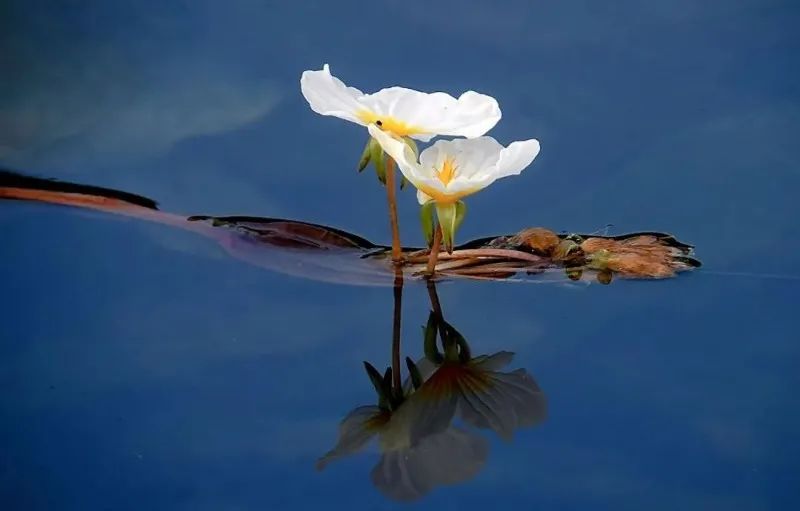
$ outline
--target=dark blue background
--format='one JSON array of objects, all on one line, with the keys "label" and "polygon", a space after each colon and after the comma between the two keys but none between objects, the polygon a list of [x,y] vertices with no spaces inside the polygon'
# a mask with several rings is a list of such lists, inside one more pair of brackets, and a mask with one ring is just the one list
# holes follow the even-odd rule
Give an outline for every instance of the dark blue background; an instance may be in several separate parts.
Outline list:
[{"label": "dark blue background", "polygon": [[[299,92],[299,73],[330,63],[334,74],[366,92],[397,84],[423,90],[477,90],[497,97],[504,117],[491,134],[504,143],[535,136],[543,144],[541,156],[519,177],[504,180],[472,198],[460,239],[510,232],[532,225],[588,232],[612,222],[614,232],[661,229],[697,245],[704,269],[672,281],[583,286],[453,283],[439,290],[448,316],[479,353],[516,350],[515,366],[527,368],[550,400],[548,421],[505,444],[493,438],[489,462],[473,482],[436,490],[415,507],[427,509],[792,509],[800,504],[797,287],[799,262],[800,112],[797,65],[800,11],[792,1],[415,1],[317,2],[4,2],[0,8],[0,165],[30,173],[122,189],[155,198],[166,211],[277,216],[327,223],[387,243],[385,196],[373,176],[354,172],[367,133],[360,127],[312,113]],[[334,444],[338,420],[349,410],[375,398],[360,361],[389,364],[391,290],[328,285],[270,273],[229,258],[210,242],[163,227],[37,204],[3,203],[0,207],[0,283],[0,496],[4,509],[390,509],[407,506],[388,502],[368,481],[376,449],[314,472],[314,460]],[[425,289],[410,285],[404,298],[404,354],[420,355],[419,325],[428,317]],[[405,191],[399,201],[404,242],[420,243],[413,192]]]}]

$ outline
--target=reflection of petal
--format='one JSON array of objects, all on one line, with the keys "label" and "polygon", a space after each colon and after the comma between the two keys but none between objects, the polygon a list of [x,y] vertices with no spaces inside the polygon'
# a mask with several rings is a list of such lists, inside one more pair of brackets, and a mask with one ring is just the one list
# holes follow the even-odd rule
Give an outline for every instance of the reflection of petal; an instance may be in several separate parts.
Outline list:
[{"label": "reflection of petal", "polygon": [[509,373],[492,372],[482,375],[487,379],[479,384],[475,377],[462,378],[460,384],[459,414],[464,421],[480,428],[492,429],[504,439],[510,440],[515,429],[532,426],[544,420],[546,413],[546,399],[542,391],[530,375],[523,368]]},{"label": "reflection of petal", "polygon": [[471,365],[483,371],[497,371],[508,365],[512,362],[514,356],[514,352],[502,351],[488,356],[484,355],[476,358],[471,361]]},{"label": "reflection of petal", "polygon": [[458,483],[474,477],[482,467],[488,455],[488,442],[481,437],[456,428],[450,428],[445,431],[422,438],[417,444],[410,448],[385,452],[377,466],[373,469],[371,477],[374,485],[387,496],[396,500],[412,500],[423,496],[437,486]]},{"label": "reflection of petal", "polygon": [[410,397],[404,405],[409,414],[413,414],[413,419],[410,424],[409,433],[412,444],[420,441],[424,438],[443,431],[447,429],[456,413],[457,405],[457,393],[450,391],[445,391],[441,393],[431,392],[430,388],[423,385],[421,389]]},{"label": "reflection of petal", "polygon": [[410,427],[410,437],[413,444],[427,436],[444,431],[450,424],[456,412],[459,395],[456,384],[462,369],[459,365],[445,365],[440,367],[426,379],[425,373],[430,369],[425,365],[422,370],[424,383],[421,388],[410,397],[404,405],[414,417]]},{"label": "reflection of petal", "polygon": [[371,437],[377,433],[380,428],[388,422],[390,415],[376,406],[362,406],[351,411],[341,422],[339,432],[339,438],[335,447],[318,460],[316,466],[318,470],[322,470],[331,462],[339,458],[354,454],[364,447]]}]

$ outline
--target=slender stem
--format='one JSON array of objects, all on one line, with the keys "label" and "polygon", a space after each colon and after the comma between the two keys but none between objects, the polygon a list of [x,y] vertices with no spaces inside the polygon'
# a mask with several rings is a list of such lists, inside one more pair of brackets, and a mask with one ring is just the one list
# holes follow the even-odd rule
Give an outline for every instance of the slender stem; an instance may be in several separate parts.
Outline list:
[{"label": "slender stem", "polygon": [[429,256],[426,270],[427,274],[432,276],[434,274],[436,265],[438,261],[439,253],[441,249],[442,233],[441,227],[437,225],[431,250]]},{"label": "slender stem", "polygon": [[398,397],[402,396],[402,388],[400,362],[400,343],[402,302],[403,276],[402,270],[398,268],[395,272],[395,276],[393,292],[394,299],[393,322],[392,351],[391,355],[392,361],[392,368],[393,386]]},{"label": "slender stem", "polygon": [[386,164],[386,185],[392,236],[392,260],[396,263],[402,262],[402,252],[399,233],[399,226],[396,202],[395,167],[393,158],[387,157]]}]

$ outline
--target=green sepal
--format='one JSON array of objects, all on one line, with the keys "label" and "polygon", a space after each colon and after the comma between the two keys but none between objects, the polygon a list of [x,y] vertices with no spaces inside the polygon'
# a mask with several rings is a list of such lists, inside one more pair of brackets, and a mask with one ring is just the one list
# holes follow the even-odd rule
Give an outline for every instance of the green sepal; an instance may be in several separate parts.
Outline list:
[{"label": "green sepal", "polygon": [[370,149],[370,160],[375,168],[376,174],[380,182],[385,185],[386,183],[386,165],[384,152],[379,143],[373,138],[371,138],[369,143]]},{"label": "green sepal", "polygon": [[423,381],[422,376],[417,366],[410,357],[406,357],[406,363],[409,373],[412,384],[414,389],[417,390],[422,387]]},{"label": "green sepal", "polygon": [[392,410],[396,409],[402,401],[402,389],[395,389],[392,383],[393,375],[393,371],[391,367],[387,367],[383,377],[383,383],[384,393],[389,396],[390,406]]},{"label": "green sepal", "polygon": [[422,205],[420,211],[420,217],[423,233],[428,247],[432,247],[436,225],[435,217],[434,216],[435,204],[432,200]]},{"label": "green sepal", "polygon": [[466,213],[466,204],[462,201],[456,201],[456,216],[455,229],[457,230],[463,222],[464,217]]},{"label": "green sepal", "polygon": [[368,362],[364,361],[363,363],[366,371],[375,389],[378,396],[378,406],[382,408],[387,408],[390,402],[390,395],[385,391],[387,390],[384,384],[384,379],[377,369]]},{"label": "green sepal", "polygon": [[425,357],[430,361],[438,365],[443,361],[444,357],[439,351],[437,345],[437,338],[439,323],[438,316],[435,312],[431,311],[429,315],[427,323],[424,329],[424,349]]},{"label": "green sepal", "polygon": [[384,389],[388,389],[391,388],[392,382],[392,369],[391,367],[387,367],[384,373],[383,377],[383,381],[382,381]]},{"label": "green sepal", "polygon": [[454,243],[455,233],[463,221],[466,211],[466,205],[461,201],[448,204],[436,204],[437,215],[439,224],[442,230],[442,238],[445,249],[448,253],[452,253]]},{"label": "green sepal", "polygon": [[400,182],[399,186],[400,190],[403,190],[408,183],[408,181],[402,173],[401,172],[400,178]]},{"label": "green sepal", "polygon": [[371,156],[372,146],[374,140],[371,136],[367,143],[366,143],[358,164],[358,168],[357,169],[359,173],[363,171],[367,166],[371,160]]},{"label": "green sepal", "polygon": [[443,342],[445,350],[445,359],[452,361],[458,361],[462,363],[468,362],[471,358],[471,350],[466,340],[461,333],[457,331],[454,327],[445,321],[442,328],[443,334]]}]

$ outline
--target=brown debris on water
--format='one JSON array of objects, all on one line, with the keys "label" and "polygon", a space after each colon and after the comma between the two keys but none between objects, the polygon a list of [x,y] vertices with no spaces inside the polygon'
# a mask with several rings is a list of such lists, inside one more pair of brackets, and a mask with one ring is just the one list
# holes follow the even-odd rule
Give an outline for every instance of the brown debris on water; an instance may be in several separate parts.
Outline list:
[{"label": "brown debris on water", "polygon": [[639,235],[621,239],[614,239],[598,237],[588,238],[579,245],[585,256],[588,267],[599,270],[609,270],[624,277],[645,278],[666,278],[673,277],[677,272],[689,270],[699,265],[697,261],[689,257],[689,252],[685,249],[672,246],[659,237],[652,235]]},{"label": "brown debris on water", "polygon": [[542,227],[531,227],[510,236],[502,236],[469,245],[475,251],[503,250],[530,253],[548,260],[551,268],[564,268],[569,280],[581,280],[586,269],[595,274],[598,282],[605,284],[610,283],[614,274],[624,278],[643,278],[656,279],[673,277],[676,273],[699,267],[701,263],[692,257],[692,247],[667,234],[651,232],[629,234],[618,236],[604,236],[575,234],[563,235]]},{"label": "brown debris on water", "polygon": [[561,241],[560,237],[554,231],[539,227],[525,229],[508,240],[511,245],[526,247],[538,255],[551,257]]}]

